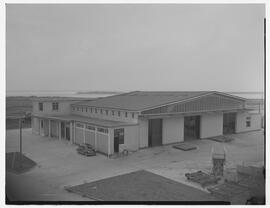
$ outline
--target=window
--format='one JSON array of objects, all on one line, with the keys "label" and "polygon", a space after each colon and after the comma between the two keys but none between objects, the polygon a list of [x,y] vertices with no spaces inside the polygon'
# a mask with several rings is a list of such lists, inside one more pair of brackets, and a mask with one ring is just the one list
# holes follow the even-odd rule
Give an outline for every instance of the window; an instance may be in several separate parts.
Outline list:
[{"label": "window", "polygon": [[246,127],[250,127],[251,125],[251,117],[249,116],[247,117],[246,118]]},{"label": "window", "polygon": [[114,111],[112,109],[112,116],[114,116]]},{"label": "window", "polygon": [[76,123],[76,127],[80,128],[84,128],[84,125],[81,123]]},{"label": "window", "polygon": [[97,108],[95,108],[95,113],[97,113]]},{"label": "window", "polygon": [[100,113],[103,114],[103,110],[101,109],[100,108]]},{"label": "window", "polygon": [[77,107],[77,111],[79,111],[79,107]]},{"label": "window", "polygon": [[43,111],[43,103],[39,103],[39,111]]},{"label": "window", "polygon": [[90,130],[95,131],[95,127],[90,125],[86,125],[86,129]]},{"label": "window", "polygon": [[120,118],[121,113],[122,112],[118,111],[118,115]]},{"label": "window", "polygon": [[126,111],[125,113],[125,117],[128,117],[128,113]]},{"label": "window", "polygon": [[72,107],[72,110],[75,111],[75,107]]},{"label": "window", "polygon": [[97,131],[105,134],[108,134],[108,129],[104,128],[97,128]]},{"label": "window", "polygon": [[59,103],[57,102],[53,102],[52,105],[52,110],[54,111],[58,111],[59,107]]},{"label": "window", "polygon": [[132,118],[134,118],[134,113],[132,113]]},{"label": "window", "polygon": [[108,110],[106,110],[106,115],[108,115]]},{"label": "window", "polygon": [[87,113],[88,109],[87,106],[85,110]]},{"label": "window", "polygon": [[81,107],[81,111],[83,112],[83,107]]},{"label": "window", "polygon": [[43,128],[43,120],[41,120],[41,128]]},{"label": "window", "polygon": [[92,108],[90,108],[90,112],[92,113]]}]

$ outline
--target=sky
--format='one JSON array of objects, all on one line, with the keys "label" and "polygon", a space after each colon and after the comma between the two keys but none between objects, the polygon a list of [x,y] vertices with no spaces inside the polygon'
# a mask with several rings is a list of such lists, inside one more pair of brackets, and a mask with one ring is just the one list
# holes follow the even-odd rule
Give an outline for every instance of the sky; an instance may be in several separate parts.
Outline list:
[{"label": "sky", "polygon": [[263,91],[264,84],[263,49],[263,21],[265,13],[263,4],[226,4],[214,5],[162,4],[134,5],[108,4],[98,5],[92,4],[78,5],[64,4],[60,5],[54,4],[33,5],[29,4],[6,4],[6,91],[18,90],[27,91],[91,91],[102,90],[111,91],[155,90],[164,91],[197,91],[204,90],[231,91]]}]

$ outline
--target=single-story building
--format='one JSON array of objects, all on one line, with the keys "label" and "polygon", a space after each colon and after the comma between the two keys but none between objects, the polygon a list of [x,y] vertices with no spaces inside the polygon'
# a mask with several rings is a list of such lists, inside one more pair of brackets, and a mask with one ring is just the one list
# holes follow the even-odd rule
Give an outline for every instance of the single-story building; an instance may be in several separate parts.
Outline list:
[{"label": "single-story building", "polygon": [[32,126],[33,132],[43,136],[67,140],[74,144],[89,143],[98,151],[108,155],[120,152],[124,149],[135,151],[142,148],[187,141],[197,139],[201,139],[223,135],[255,130],[261,129],[261,115],[252,113],[252,115],[246,107],[246,100],[240,97],[214,91],[182,92],[160,92],[136,91],[92,100],[79,100],[75,98],[65,99],[49,97],[45,98],[34,98],[33,103]]}]

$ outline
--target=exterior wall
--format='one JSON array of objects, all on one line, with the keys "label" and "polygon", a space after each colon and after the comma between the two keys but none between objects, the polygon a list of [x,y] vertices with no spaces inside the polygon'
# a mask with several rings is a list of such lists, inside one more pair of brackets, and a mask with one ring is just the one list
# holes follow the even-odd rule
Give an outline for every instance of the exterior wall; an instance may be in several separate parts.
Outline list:
[{"label": "exterior wall", "polygon": [[[120,144],[119,146],[119,150],[120,152],[125,149],[132,150],[130,151],[135,151],[139,149],[139,127],[137,126],[127,126],[129,127],[124,127],[124,144]],[[112,137],[112,140],[114,140],[114,137]]]},{"label": "exterior wall", "polygon": [[139,148],[143,148],[148,147],[148,120],[146,119],[141,119],[140,117],[139,122]]},{"label": "exterior wall", "polygon": [[84,129],[76,127],[75,128],[75,138],[74,143],[77,144],[83,144],[84,142]]},{"label": "exterior wall", "polygon": [[32,117],[32,132],[36,134],[39,134],[39,119],[35,117]]},{"label": "exterior wall", "polygon": [[[74,115],[89,117],[102,119],[107,120],[117,121],[126,122],[137,123],[138,121],[138,113],[134,113],[134,118],[132,118],[132,112],[124,111],[120,111],[120,116],[118,116],[118,111],[120,110],[115,110],[102,108],[102,113],[100,112],[101,108],[97,108],[97,113],[95,113],[95,109],[96,108],[92,107],[92,113],[90,107],[72,106],[71,109],[71,114]],[[127,117],[125,117],[125,112],[127,112]],[[108,110],[108,115],[106,114],[106,110]],[[112,115],[112,111],[114,111],[114,115]],[[87,112],[86,110],[87,108]]]},{"label": "exterior wall", "polygon": [[85,135],[85,143],[92,145],[92,147],[96,148],[95,139],[95,132],[93,131],[86,130]]},{"label": "exterior wall", "polygon": [[[245,131],[260,130],[261,128],[261,115],[259,114],[253,114],[246,112],[242,112],[244,113],[237,113],[236,124],[236,133],[245,132]],[[247,116],[248,117],[250,117],[251,125],[250,127],[246,127]]]},{"label": "exterior wall", "polygon": [[223,114],[221,113],[215,113],[211,114],[205,114],[201,115],[201,119],[200,134],[200,138],[206,138],[211,137],[218,136],[223,134]]},{"label": "exterior wall", "polygon": [[184,117],[179,117],[177,118],[164,118],[163,121],[162,139],[162,143],[165,144],[167,144],[179,142],[183,142],[184,140]]},{"label": "exterior wall", "polygon": [[98,151],[103,153],[108,154],[108,135],[97,132],[97,149]]},{"label": "exterior wall", "polygon": [[59,122],[55,120],[51,120],[51,136],[54,137],[58,137],[59,135]]},{"label": "exterior wall", "polygon": [[[42,104],[43,102],[43,111],[39,111],[39,101],[33,101],[33,114],[44,115],[66,115],[70,114],[70,104],[74,103],[76,101],[43,101],[45,102],[40,101]],[[54,102],[58,102],[59,104],[58,110],[56,111],[55,109],[53,112],[52,107],[52,103]]]}]

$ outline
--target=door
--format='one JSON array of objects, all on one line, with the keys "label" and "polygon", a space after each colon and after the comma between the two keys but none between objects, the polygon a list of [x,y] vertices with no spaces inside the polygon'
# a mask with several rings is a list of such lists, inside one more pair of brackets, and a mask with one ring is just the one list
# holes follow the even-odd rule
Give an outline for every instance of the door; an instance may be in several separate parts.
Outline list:
[{"label": "door", "polygon": [[61,122],[61,138],[65,138],[65,123],[63,122]]},{"label": "door", "polygon": [[117,136],[118,137],[114,137],[114,152],[117,153],[119,152],[119,137]]},{"label": "door", "polygon": [[224,113],[223,116],[223,133],[224,135],[228,134],[232,134],[235,133],[236,125],[236,113]]},{"label": "door", "polygon": [[199,139],[200,137],[200,116],[186,116],[188,117],[184,117],[184,140],[186,141],[190,140]]},{"label": "door", "polygon": [[161,146],[162,144],[162,119],[150,119],[148,122],[148,146],[150,147],[157,146]]}]

